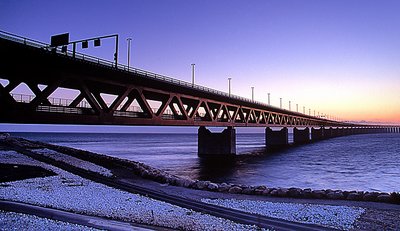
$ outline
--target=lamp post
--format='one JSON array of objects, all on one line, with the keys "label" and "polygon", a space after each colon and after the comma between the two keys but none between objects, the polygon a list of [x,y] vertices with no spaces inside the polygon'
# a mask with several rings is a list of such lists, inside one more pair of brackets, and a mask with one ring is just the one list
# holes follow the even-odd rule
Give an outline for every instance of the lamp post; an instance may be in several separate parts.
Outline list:
[{"label": "lamp post", "polygon": [[296,104],[296,112],[298,112],[298,104]]},{"label": "lamp post", "polygon": [[191,64],[192,68],[192,86],[194,86],[195,76],[195,64]]},{"label": "lamp post", "polygon": [[280,107],[282,110],[282,98],[280,98]]},{"label": "lamp post", "polygon": [[132,38],[127,38],[127,48],[128,46],[127,50],[128,48],[127,53],[127,61],[128,69],[129,71],[130,63],[130,54],[131,44]]},{"label": "lamp post", "polygon": [[233,79],[229,77],[228,80],[228,84],[229,94],[229,98],[231,95],[231,79]]},{"label": "lamp post", "polygon": [[268,93],[268,105],[272,105],[270,103],[270,93]]},{"label": "lamp post", "polygon": [[305,114],[305,106],[303,106],[303,114]]},{"label": "lamp post", "polygon": [[254,87],[251,87],[252,91],[252,101],[254,101]]},{"label": "lamp post", "polygon": [[291,101],[289,101],[289,111],[291,111]]}]

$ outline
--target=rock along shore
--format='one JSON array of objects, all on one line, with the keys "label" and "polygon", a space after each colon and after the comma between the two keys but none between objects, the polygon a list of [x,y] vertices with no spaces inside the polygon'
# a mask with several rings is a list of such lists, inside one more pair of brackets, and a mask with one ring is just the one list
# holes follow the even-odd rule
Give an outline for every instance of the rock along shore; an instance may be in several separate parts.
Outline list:
[{"label": "rock along shore", "polygon": [[171,185],[200,190],[204,190],[222,192],[237,194],[258,195],[276,197],[316,199],[344,200],[355,201],[365,201],[391,203],[396,204],[400,204],[400,193],[394,192],[388,193],[361,191],[355,191],[333,190],[329,189],[321,190],[315,190],[308,188],[304,189],[298,188],[282,188],[268,187],[263,185],[259,186],[240,185],[228,183],[216,183],[208,181],[193,180],[173,175],[161,170],[136,161],[118,159],[117,158],[82,150],[34,141],[30,141],[20,138],[12,138],[8,134],[2,133],[0,139],[12,145],[17,145],[29,149],[46,148],[82,159],[94,162],[107,168],[107,163],[117,163],[129,168],[135,174],[144,178],[152,180],[161,183],[167,183]]}]

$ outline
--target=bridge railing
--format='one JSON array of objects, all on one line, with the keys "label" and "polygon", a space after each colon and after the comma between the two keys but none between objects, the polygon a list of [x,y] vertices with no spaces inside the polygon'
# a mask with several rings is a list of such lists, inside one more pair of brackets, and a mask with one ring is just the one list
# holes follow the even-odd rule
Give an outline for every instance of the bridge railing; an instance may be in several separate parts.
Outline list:
[{"label": "bridge railing", "polygon": [[[57,107],[74,108],[79,108],[90,109],[91,107],[89,103],[85,100],[82,100],[76,107],[72,107],[68,106],[74,101],[71,99],[60,98],[52,97],[48,97],[47,99],[51,105],[40,105],[40,111],[44,111],[46,108],[50,110],[51,109],[50,113],[51,112],[60,112],[71,111],[69,110],[65,110],[59,109],[58,111],[53,108]],[[16,102],[23,103],[31,103],[35,97],[35,95],[19,94],[17,94],[11,93],[11,95]],[[131,112],[143,113],[143,109],[139,106],[131,105],[124,111]],[[169,109],[168,109],[164,111],[164,115],[173,115],[173,112]],[[123,106],[123,105],[121,105],[115,110],[120,112]],[[151,108],[154,114],[158,111],[158,108]],[[109,102],[105,102],[108,107],[110,107],[111,103]],[[181,111],[177,111],[178,115],[182,115]],[[81,113],[76,113],[79,114],[83,114]]]},{"label": "bridge railing", "polygon": [[295,112],[273,106],[262,102],[256,101],[240,96],[232,94],[195,84],[194,84],[167,76],[154,73],[136,68],[125,66],[127,65],[119,64],[115,67],[115,62],[92,56],[69,50],[62,52],[61,48],[56,48],[52,47],[48,44],[2,31],[0,31],[0,37],[6,39],[23,44],[30,46],[43,49],[54,52],[61,55],[65,55],[71,58],[77,59],[110,68],[114,68],[123,71],[155,79],[176,85],[195,89],[201,91],[218,95],[258,105],[263,107],[267,107],[278,110],[282,110],[301,115],[305,115],[307,117],[312,117],[318,120],[326,120],[325,118],[321,118],[317,116],[313,116],[309,115],[299,112]]}]

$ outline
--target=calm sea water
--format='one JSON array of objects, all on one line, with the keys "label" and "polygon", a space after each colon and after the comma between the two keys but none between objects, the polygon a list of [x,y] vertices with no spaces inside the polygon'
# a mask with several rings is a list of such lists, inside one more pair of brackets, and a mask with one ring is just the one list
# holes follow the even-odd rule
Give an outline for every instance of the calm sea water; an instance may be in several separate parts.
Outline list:
[{"label": "calm sea water", "polygon": [[143,162],[154,167],[160,168],[174,174],[197,179],[252,185],[266,185],[270,187],[298,187],[302,188],[383,191],[385,192],[400,191],[400,134],[368,134],[334,138],[307,145],[290,148],[282,151],[271,153],[265,153],[264,142],[264,134],[237,134],[237,150],[239,155],[234,161],[219,163],[214,163],[202,160],[197,157],[197,134],[105,134],[59,133],[14,133],[14,135],[30,139],[87,150],[121,158]]}]

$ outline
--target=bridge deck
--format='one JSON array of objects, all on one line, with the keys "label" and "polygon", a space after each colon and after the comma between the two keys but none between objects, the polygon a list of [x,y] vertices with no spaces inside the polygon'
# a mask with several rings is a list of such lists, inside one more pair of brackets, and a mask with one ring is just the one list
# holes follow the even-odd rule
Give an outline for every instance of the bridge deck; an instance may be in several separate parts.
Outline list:
[{"label": "bridge deck", "polygon": [[[6,79],[9,83],[5,86],[0,85],[0,122],[25,123],[97,124],[132,125],[163,125],[186,126],[247,126],[251,127],[292,126],[313,126],[360,127],[364,125],[339,122],[282,109],[223,92],[160,75],[121,65],[116,66],[112,62],[81,54],[63,53],[59,50],[53,49],[46,44],[41,43],[9,34],[0,33],[0,79]],[[51,96],[58,89],[71,90],[79,93],[71,100],[59,99],[57,104]],[[20,83],[25,83],[35,95],[29,96],[16,95],[11,93]],[[104,98],[104,94],[113,96],[113,100],[108,102]],[[45,86],[43,91],[39,86]]]}]

